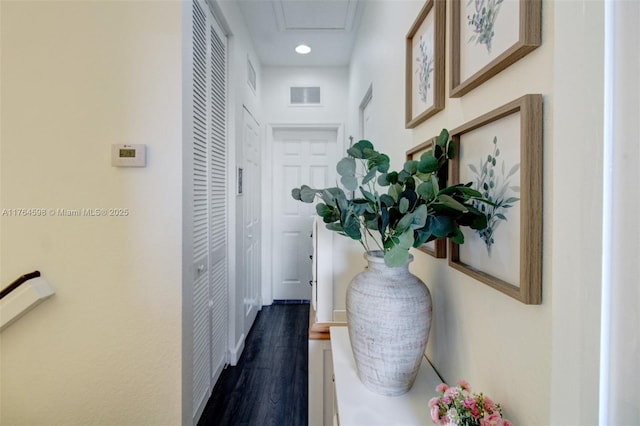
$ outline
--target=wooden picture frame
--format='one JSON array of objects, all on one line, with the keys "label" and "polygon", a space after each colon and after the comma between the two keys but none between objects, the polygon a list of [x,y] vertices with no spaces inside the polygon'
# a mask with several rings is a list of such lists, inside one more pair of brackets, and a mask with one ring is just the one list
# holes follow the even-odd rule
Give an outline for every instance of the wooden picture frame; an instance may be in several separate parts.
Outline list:
[{"label": "wooden picture frame", "polygon": [[[447,250],[446,238],[442,238],[423,244],[417,249],[436,258],[446,258]],[[406,153],[406,160],[419,160],[419,156],[426,151],[434,148],[437,138],[436,136],[410,149]],[[446,170],[444,167],[440,170],[444,172],[439,178],[441,187],[446,185],[447,175]],[[442,182],[443,178],[445,182]]]},{"label": "wooden picture frame", "polygon": [[413,128],[444,108],[445,94],[445,57],[446,5],[445,0],[427,0],[406,36],[405,92],[405,128]]},{"label": "wooden picture frame", "polygon": [[[542,0],[451,0],[450,97],[457,98],[462,96],[491,78],[541,45],[541,32]],[[486,17],[487,9],[493,18]],[[475,7],[479,12],[474,12]]]},{"label": "wooden picture frame", "polygon": [[483,193],[483,197],[493,202],[494,206],[483,203],[476,204],[488,217],[489,225],[483,233],[467,228],[463,229],[465,241],[462,246],[449,241],[449,265],[458,270],[526,304],[540,304],[542,299],[542,199],[543,105],[542,94],[524,96],[473,120],[451,131],[451,136],[456,148],[456,157],[451,161],[450,184],[473,181],[472,186]]}]

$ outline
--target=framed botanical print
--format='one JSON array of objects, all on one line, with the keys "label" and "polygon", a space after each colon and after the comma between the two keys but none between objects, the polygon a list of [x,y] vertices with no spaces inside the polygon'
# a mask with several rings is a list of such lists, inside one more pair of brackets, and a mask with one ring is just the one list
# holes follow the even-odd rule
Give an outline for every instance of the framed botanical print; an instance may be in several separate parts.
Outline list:
[{"label": "framed botanical print", "polygon": [[460,97],[494,76],[541,45],[541,18],[542,0],[451,0],[450,97]]},{"label": "framed botanical print", "polygon": [[459,245],[449,241],[449,265],[454,268],[526,304],[541,304],[542,281],[542,95],[526,95],[518,99],[479,117],[451,131],[451,137],[457,148],[456,157],[451,161],[450,184],[472,182],[472,188],[477,189],[488,202],[476,201],[475,206],[487,216],[488,225],[484,230],[462,229],[465,244]]},{"label": "framed botanical print", "polygon": [[405,122],[406,128],[413,128],[417,125],[444,108],[445,48],[445,28],[446,24],[445,9],[445,0],[428,0],[417,17],[406,37],[406,70],[405,79],[406,89]]}]

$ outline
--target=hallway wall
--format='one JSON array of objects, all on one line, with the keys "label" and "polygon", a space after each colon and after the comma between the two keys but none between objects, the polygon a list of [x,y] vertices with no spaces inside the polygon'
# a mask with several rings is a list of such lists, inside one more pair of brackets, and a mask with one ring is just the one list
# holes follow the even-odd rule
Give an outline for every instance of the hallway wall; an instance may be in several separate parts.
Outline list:
[{"label": "hallway wall", "polygon": [[[0,6],[1,62],[1,208],[43,208],[47,209],[128,208],[127,216],[81,217],[50,213],[40,217],[0,216],[1,236],[0,281],[4,287],[21,274],[38,269],[56,290],[56,294],[1,333],[0,357],[1,425],[179,424],[181,420],[181,145],[181,6],[179,2],[0,2]],[[147,168],[115,168],[110,165],[110,150],[113,143],[147,143]]]},{"label": "hallway wall", "polygon": [[[602,115],[602,2],[543,2],[543,45],[477,88],[458,99],[445,98],[445,109],[411,131],[404,128],[404,108],[405,38],[424,1],[382,1],[368,3],[363,15],[350,69],[347,133],[356,133],[358,128],[358,107],[369,85],[373,86],[373,142],[379,150],[390,154],[394,170],[402,167],[406,150],[438,134],[442,128],[453,128],[527,93],[544,94],[543,273],[543,304],[536,306],[527,306],[449,267],[446,259],[436,259],[416,250],[411,268],[431,289],[435,313],[426,354],[446,381],[468,380],[474,390],[485,392],[504,405],[505,416],[516,424],[593,424],[597,423],[598,325],[600,259],[601,245],[599,234],[601,219],[598,194],[602,173],[597,154],[601,153]],[[445,88],[449,93],[449,57],[447,53]],[[582,238],[585,229],[597,230],[588,238]],[[585,192],[590,185],[593,191],[590,196]],[[447,50],[450,43],[447,29]]]}]

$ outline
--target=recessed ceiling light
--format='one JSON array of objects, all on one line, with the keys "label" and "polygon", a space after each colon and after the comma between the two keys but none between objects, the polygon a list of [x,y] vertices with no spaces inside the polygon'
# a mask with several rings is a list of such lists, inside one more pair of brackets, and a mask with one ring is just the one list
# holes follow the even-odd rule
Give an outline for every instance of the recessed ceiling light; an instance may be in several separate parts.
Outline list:
[{"label": "recessed ceiling light", "polygon": [[303,55],[306,54],[310,53],[311,49],[310,47],[304,44],[299,44],[295,49],[296,52]]}]

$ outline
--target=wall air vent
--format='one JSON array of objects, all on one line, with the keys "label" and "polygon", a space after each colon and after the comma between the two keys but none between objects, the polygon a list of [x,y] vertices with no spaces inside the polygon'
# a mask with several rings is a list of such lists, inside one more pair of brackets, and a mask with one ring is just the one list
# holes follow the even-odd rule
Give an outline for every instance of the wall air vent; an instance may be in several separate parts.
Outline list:
[{"label": "wall air vent", "polygon": [[311,87],[290,87],[290,98],[289,103],[293,106],[317,106],[321,105],[321,94],[320,87],[316,86]]}]

